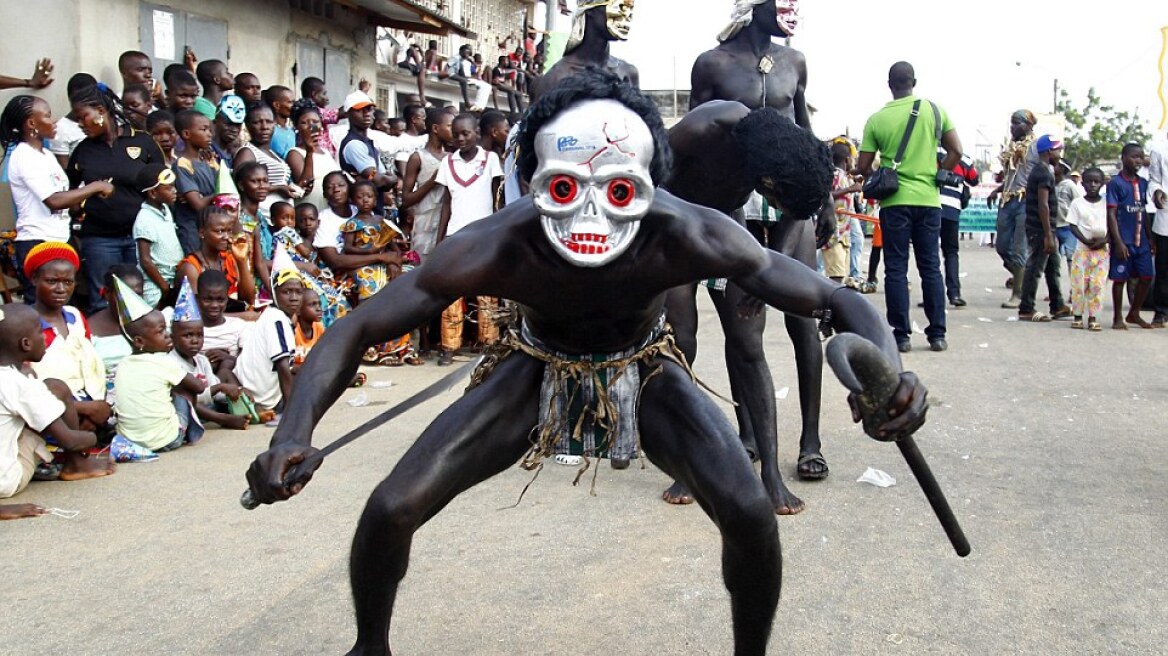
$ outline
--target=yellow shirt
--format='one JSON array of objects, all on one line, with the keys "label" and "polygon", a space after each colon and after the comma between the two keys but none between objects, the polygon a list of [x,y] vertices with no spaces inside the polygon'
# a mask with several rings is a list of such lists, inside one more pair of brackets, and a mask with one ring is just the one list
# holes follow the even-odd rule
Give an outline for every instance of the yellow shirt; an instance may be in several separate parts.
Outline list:
[{"label": "yellow shirt", "polygon": [[167,353],[136,353],[122,359],[115,375],[115,386],[118,402],[118,432],[133,442],[150,449],[157,449],[172,443],[178,438],[179,424],[171,393],[172,388],[185,378],[187,372]]}]

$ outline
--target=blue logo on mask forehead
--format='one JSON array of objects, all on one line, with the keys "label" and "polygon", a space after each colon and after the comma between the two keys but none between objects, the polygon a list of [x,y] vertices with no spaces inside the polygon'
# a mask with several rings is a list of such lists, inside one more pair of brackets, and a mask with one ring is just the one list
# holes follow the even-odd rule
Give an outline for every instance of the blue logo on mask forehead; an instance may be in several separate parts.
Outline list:
[{"label": "blue logo on mask forehead", "polygon": [[566,136],[564,137],[560,137],[557,142],[557,150],[560,152],[571,149],[578,144],[578,139],[571,136]]}]

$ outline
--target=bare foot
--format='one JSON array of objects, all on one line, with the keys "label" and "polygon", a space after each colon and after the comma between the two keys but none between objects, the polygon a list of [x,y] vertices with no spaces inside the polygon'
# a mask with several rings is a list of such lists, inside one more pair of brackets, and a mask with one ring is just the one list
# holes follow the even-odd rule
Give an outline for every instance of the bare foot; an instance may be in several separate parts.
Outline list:
[{"label": "bare foot", "polygon": [[69,453],[60,476],[61,481],[73,481],[108,476],[116,472],[116,464],[105,454],[98,456],[85,457],[81,454]]},{"label": "bare foot", "polygon": [[231,415],[222,419],[223,420],[219,423],[225,428],[236,430],[245,430],[250,424],[250,416],[241,416]]},{"label": "bare foot", "polygon": [[1126,323],[1139,326],[1140,328],[1147,329],[1154,329],[1153,325],[1138,315],[1127,314]]},{"label": "bare foot", "polygon": [[41,516],[49,513],[47,509],[35,504],[7,504],[5,505],[0,505],[0,520],[11,520],[23,518]]},{"label": "bare foot", "polygon": [[778,489],[768,490],[776,514],[782,516],[793,515],[801,513],[806,507],[804,502],[788,490],[784,484],[780,482],[776,487]]},{"label": "bare foot", "polygon": [[1116,319],[1113,323],[1112,328],[1115,330],[1127,330],[1127,327],[1122,320]]},{"label": "bare foot", "polygon": [[688,505],[694,503],[694,499],[692,494],[684,484],[676,480],[662,495],[663,500],[670,504],[677,505]]}]

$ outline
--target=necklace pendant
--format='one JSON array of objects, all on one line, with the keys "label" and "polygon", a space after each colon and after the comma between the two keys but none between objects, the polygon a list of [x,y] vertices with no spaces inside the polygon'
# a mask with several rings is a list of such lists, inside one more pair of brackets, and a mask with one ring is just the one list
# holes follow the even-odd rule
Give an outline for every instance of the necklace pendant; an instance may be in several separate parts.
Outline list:
[{"label": "necklace pendant", "polygon": [[774,59],[769,55],[765,55],[759,60],[758,69],[762,74],[769,74],[774,66]]}]

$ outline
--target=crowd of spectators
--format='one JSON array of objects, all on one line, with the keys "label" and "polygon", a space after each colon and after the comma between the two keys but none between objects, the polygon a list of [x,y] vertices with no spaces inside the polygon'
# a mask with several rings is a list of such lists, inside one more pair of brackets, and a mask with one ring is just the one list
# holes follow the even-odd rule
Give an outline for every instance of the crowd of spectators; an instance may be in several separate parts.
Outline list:
[{"label": "crowd of spectators", "polygon": [[[502,199],[502,157],[511,123],[506,115],[468,101],[462,112],[453,107],[427,107],[419,95],[396,117],[376,108],[364,84],[335,104],[321,79],[305,78],[298,92],[277,84],[264,87],[254,73],[232,74],[222,60],[188,61],[167,67],[159,84],[147,54],[128,50],[117,61],[122,77],[121,93],[83,72],[67,80],[69,107],[55,109],[36,95],[18,95],[8,102],[0,119],[4,169],[15,205],[16,229],[5,241],[9,271],[20,281],[19,300],[0,310],[0,499],[17,494],[33,479],[76,480],[115,473],[114,463],[147,459],[202,439],[205,427],[244,429],[254,423],[277,424],[301,362],[329,327],[426,258],[438,242],[494,212]],[[363,363],[374,366],[449,365],[460,350],[475,352],[496,338],[496,299],[483,297],[457,301],[440,319],[366,351]],[[508,60],[490,73],[464,47],[450,77],[463,78],[469,93],[490,79],[513,90],[515,111],[524,106],[529,75]],[[44,87],[51,82],[52,63],[42,59],[35,80],[4,78],[10,86]],[[437,60],[429,54],[421,60],[429,70]]]}]

